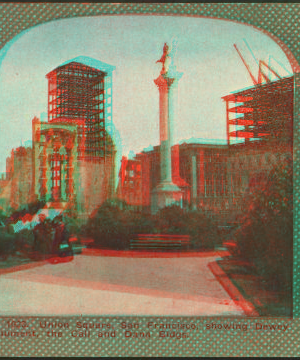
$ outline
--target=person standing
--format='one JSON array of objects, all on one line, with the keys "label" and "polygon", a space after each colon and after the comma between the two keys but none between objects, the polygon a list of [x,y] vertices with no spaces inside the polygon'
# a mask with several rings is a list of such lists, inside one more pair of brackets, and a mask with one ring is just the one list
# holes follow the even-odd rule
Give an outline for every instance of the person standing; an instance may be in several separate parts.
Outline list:
[{"label": "person standing", "polygon": [[44,258],[48,255],[49,255],[50,249],[50,245],[49,247],[51,240],[52,232],[49,226],[50,225],[46,223],[46,216],[44,213],[40,213],[39,216],[39,222],[35,227],[33,231],[34,235],[34,240],[33,247],[34,251],[40,252]]},{"label": "person standing", "polygon": [[54,239],[52,247],[52,252],[53,256],[57,256],[64,257],[73,256],[73,253],[72,248],[69,241],[70,236],[68,231],[63,221],[63,217],[64,216],[60,215],[55,218],[53,222],[54,226]]}]

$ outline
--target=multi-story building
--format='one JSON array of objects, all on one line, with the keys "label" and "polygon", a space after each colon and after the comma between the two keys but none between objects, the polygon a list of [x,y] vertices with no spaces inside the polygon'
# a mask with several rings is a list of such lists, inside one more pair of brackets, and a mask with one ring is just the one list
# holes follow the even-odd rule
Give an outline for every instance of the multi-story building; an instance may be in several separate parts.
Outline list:
[{"label": "multi-story building", "polygon": [[264,84],[258,84],[253,87],[227,95],[222,98],[226,104],[227,141],[228,145],[237,144],[264,143],[268,143],[271,147],[275,144],[286,147],[292,147],[293,127],[293,109],[294,77],[290,77]]},{"label": "multi-story building", "polygon": [[88,215],[105,200],[113,195],[114,187],[114,167],[115,147],[106,127],[110,126],[112,122],[112,73],[115,67],[93,59],[84,57],[78,57],[63,64],[47,74],[48,82],[48,122],[42,122],[36,118],[32,120],[33,166],[33,178],[32,191],[37,198],[49,201],[60,202],[77,210],[79,214]]},{"label": "multi-story building", "polygon": [[8,208],[9,200],[8,202],[9,194],[9,180],[6,179],[6,173],[2,173],[1,175],[0,182],[0,211],[7,212]]},{"label": "multi-story building", "polygon": [[84,157],[87,159],[104,158],[106,149],[106,136],[107,128],[112,122],[112,73],[115,67],[100,61],[90,58],[81,56],[64,63],[46,75],[48,82],[48,123],[82,123],[83,131],[85,137],[84,142]]},{"label": "multi-story building", "polygon": [[[120,193],[118,194],[119,198],[125,201],[126,203],[136,207],[141,208],[143,204],[143,196],[142,189],[146,188],[144,184],[141,183],[142,179],[142,161],[138,158],[133,160],[126,158],[128,157],[123,156],[121,161],[121,165],[119,177],[120,177],[119,189]],[[143,178],[145,179],[145,175]]]},{"label": "multi-story building", "polygon": [[32,195],[31,191],[32,185],[32,148],[30,147],[21,146],[11,151],[11,156],[6,159],[6,176],[1,179],[0,184],[0,205],[4,211],[11,209],[17,209],[26,205],[32,200]]},{"label": "multi-story building", "polygon": [[292,154],[293,138],[293,107],[294,77],[288,77],[264,84],[257,84],[256,86],[222,97],[226,104],[227,141],[229,148],[229,156],[227,162],[227,168],[230,175],[229,183],[233,206],[238,214],[243,208],[243,195],[247,189],[255,187],[261,187],[266,180],[271,169],[277,164],[282,161],[287,153]]}]

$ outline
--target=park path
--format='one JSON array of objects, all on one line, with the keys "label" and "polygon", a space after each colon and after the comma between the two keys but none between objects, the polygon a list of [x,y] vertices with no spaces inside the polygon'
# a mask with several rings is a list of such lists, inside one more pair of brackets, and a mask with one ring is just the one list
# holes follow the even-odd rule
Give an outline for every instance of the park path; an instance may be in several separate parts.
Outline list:
[{"label": "park path", "polygon": [[110,256],[106,253],[91,254],[87,250],[84,254],[75,256],[71,262],[52,264],[45,262],[14,271],[0,274],[0,315],[114,315],[144,315],[211,316],[217,315],[234,316],[245,316],[241,307],[233,301],[209,269],[208,264],[214,261],[219,257],[218,253],[198,254],[190,254],[186,256],[142,256]]}]

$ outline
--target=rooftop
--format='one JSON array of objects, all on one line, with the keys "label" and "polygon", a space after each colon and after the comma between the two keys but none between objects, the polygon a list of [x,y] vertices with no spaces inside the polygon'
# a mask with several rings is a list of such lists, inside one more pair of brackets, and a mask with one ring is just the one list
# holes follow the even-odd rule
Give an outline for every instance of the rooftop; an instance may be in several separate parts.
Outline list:
[{"label": "rooftop", "polygon": [[193,138],[181,140],[179,143],[179,145],[186,143],[187,144],[197,144],[216,145],[227,145],[227,139],[219,139],[201,138],[195,138],[191,137]]},{"label": "rooftop", "polygon": [[235,100],[235,96],[240,95],[244,95],[253,93],[259,91],[268,91],[272,94],[272,89],[283,89],[285,85],[288,88],[289,84],[293,84],[294,76],[288,76],[286,77],[282,77],[284,78],[274,80],[269,83],[265,83],[249,86],[251,87],[246,87],[243,89],[238,90],[230,92],[230,95],[223,96],[222,99],[226,101],[231,100]]},{"label": "rooftop", "polygon": [[54,71],[66,65],[73,63],[79,63],[97,70],[110,74],[117,68],[114,66],[106,63],[96,59],[85,56],[80,56],[66,61],[47,74],[47,76]]}]

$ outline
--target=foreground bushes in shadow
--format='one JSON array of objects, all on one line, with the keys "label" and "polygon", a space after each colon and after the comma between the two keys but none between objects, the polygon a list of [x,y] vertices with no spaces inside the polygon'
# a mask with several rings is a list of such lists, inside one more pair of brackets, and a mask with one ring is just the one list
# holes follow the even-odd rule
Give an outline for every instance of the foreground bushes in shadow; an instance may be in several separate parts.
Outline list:
[{"label": "foreground bushes in shadow", "polygon": [[[25,228],[15,233],[13,224],[20,220],[15,214],[24,218],[29,214],[22,210],[19,212],[14,213],[11,217],[4,219],[3,223],[7,224],[0,227],[0,260],[5,260],[10,256],[19,255],[31,258],[36,258],[45,257],[51,254],[52,245],[54,237],[55,227],[53,220],[46,218],[43,223],[43,232],[37,231],[38,224],[33,228]],[[66,227],[67,239],[74,237],[79,239],[72,243],[80,245],[80,235],[81,227],[77,217],[65,214],[63,218],[63,221]],[[32,212],[36,210],[33,205],[30,209]],[[36,205],[40,205],[38,202]]]},{"label": "foreground bushes in shadow", "polygon": [[7,258],[15,253],[17,246],[17,241],[16,236],[15,234],[10,232],[8,228],[4,227],[0,227],[0,260],[6,260]]},{"label": "foreground bushes in shadow", "polygon": [[234,236],[237,246],[235,255],[240,258],[249,262],[254,265],[258,272],[264,279],[268,288],[282,293],[284,297],[289,292],[291,295],[292,283],[293,251],[293,211],[292,160],[290,156],[284,161],[273,168],[264,187],[248,193],[245,199],[245,204],[247,208],[241,221],[241,223]]},{"label": "foreground bushes in shadow", "polygon": [[204,213],[197,211],[186,211],[177,206],[173,205],[174,206],[167,207],[159,211],[155,217],[156,229],[158,233],[173,234],[182,234],[190,236],[191,244],[191,248],[198,249],[212,249],[219,244],[219,239],[215,225],[212,219],[208,218]]},{"label": "foreground bushes in shadow", "polygon": [[123,249],[128,249],[130,245],[130,240],[140,234],[160,234],[191,235],[191,248],[213,248],[217,245],[219,240],[216,228],[211,220],[207,218],[204,214],[197,212],[186,211],[177,206],[170,206],[161,210],[155,215],[146,214],[128,209],[122,209],[116,204],[112,204],[107,202],[101,206],[93,217],[89,219],[83,231],[85,235],[94,239],[94,246],[102,248]]},{"label": "foreground bushes in shadow", "polygon": [[94,245],[101,248],[110,248],[120,250],[129,248],[130,240],[134,234],[143,231],[149,232],[153,225],[151,219],[145,218],[142,214],[129,210],[122,210],[118,205],[107,202],[101,206],[93,217],[88,220],[82,231],[83,234],[90,237],[94,240]]}]

